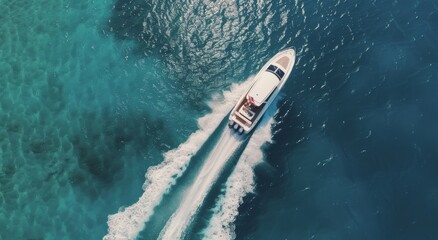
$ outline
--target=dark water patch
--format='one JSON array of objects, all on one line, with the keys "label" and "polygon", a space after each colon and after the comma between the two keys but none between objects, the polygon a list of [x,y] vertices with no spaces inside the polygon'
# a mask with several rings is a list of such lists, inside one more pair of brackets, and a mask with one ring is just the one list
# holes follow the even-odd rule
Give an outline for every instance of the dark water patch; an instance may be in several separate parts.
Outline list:
[{"label": "dark water patch", "polygon": [[415,171],[422,171],[422,167],[413,166],[412,172],[408,171],[402,171],[402,174],[393,174],[385,179],[378,179],[378,181],[374,181],[372,192],[380,192],[379,196],[375,201],[380,208],[378,220],[378,224],[383,226],[382,235],[386,238],[396,234],[402,239],[410,239],[414,237],[419,237],[423,239],[434,239],[438,233],[433,226],[434,220],[438,214],[436,204],[437,196],[433,193],[435,187],[428,183],[429,176],[418,176]]},{"label": "dark water patch", "polygon": [[150,2],[141,1],[137,0],[124,0],[120,1],[116,1],[112,9],[112,15],[108,24],[108,31],[115,32],[115,37],[123,40],[135,38],[140,37],[138,36],[143,30],[142,17],[146,17],[145,13],[149,13],[153,10],[152,5]]},{"label": "dark water patch", "polygon": [[14,122],[9,122],[7,123],[6,124],[6,128],[9,133],[17,133],[21,131],[22,129],[22,125],[21,127],[20,123]]},{"label": "dark water patch", "polygon": [[47,147],[46,143],[42,141],[35,141],[30,144],[31,151],[34,153],[42,153],[46,151]]},{"label": "dark water patch", "polygon": [[[276,143],[267,150],[268,162],[276,169],[274,174],[256,168],[257,184],[257,196],[247,196],[244,204],[240,207],[237,222],[237,239],[297,238],[348,239],[386,239],[396,236],[403,239],[419,237],[432,240],[436,233],[431,225],[436,214],[436,207],[429,201],[436,197],[428,191],[435,188],[428,183],[434,182],[437,165],[433,160],[437,155],[435,143],[438,139],[427,132],[436,129],[431,120],[438,117],[434,107],[432,94],[438,87],[433,81],[437,74],[435,68],[437,56],[434,30],[428,28],[427,22],[415,19],[429,19],[432,10],[425,10],[424,5],[434,5],[432,1],[422,1],[414,15],[418,2],[392,2],[377,1],[370,3],[341,3],[336,9],[347,8],[334,12],[318,4],[314,5],[305,4],[307,23],[293,23],[304,26],[304,36],[294,40],[299,45],[305,46],[286,90],[294,104],[289,104],[290,110],[280,108],[278,128],[282,130],[275,134]],[[338,20],[322,22],[312,16],[328,15]],[[315,141],[315,131],[329,144],[309,144]],[[310,29],[320,23],[323,31]],[[417,195],[426,201],[414,201]],[[421,219],[420,228],[415,219]],[[298,22],[305,19],[294,17]],[[405,214],[398,214],[408,208]],[[384,189],[401,189],[395,191]]]},{"label": "dark water patch", "polygon": [[[336,146],[322,137],[311,133],[308,140],[294,147],[294,152],[287,156],[280,156],[268,149],[268,157],[277,159],[278,165],[273,166],[276,170],[275,175],[263,173],[260,169],[257,173],[257,196],[246,209],[240,209],[245,214],[249,214],[250,222],[242,222],[243,226],[237,228],[239,239],[245,239],[288,238],[293,237],[298,239],[313,238],[331,239],[336,237],[346,239],[351,238],[366,239],[376,237],[375,232],[379,227],[373,223],[373,217],[374,211],[367,201],[369,197],[366,194],[367,186],[360,183],[352,184],[349,179],[338,174],[344,170],[341,161],[344,157],[341,149],[336,149]],[[255,211],[261,220],[251,219]],[[315,151],[308,151],[308,144],[312,145]],[[260,220],[266,223],[266,226],[259,224]],[[293,175],[293,182],[287,179]],[[248,232],[244,227],[251,227]]]},{"label": "dark water patch", "polygon": [[[368,115],[372,115],[374,110],[382,107],[391,100],[391,105],[402,104],[406,102],[414,102],[421,98],[426,90],[416,84],[416,79],[408,76],[412,73],[412,66],[417,66],[420,71],[427,70],[420,66],[427,66],[432,63],[432,59],[424,60],[431,53],[422,55],[420,51],[412,50],[412,48],[422,48],[423,44],[419,43],[412,45],[408,35],[400,35],[395,40],[391,31],[378,33],[379,38],[373,38],[369,35],[363,35],[366,29],[359,24],[372,15],[378,15],[378,10],[390,7],[383,3],[379,5],[369,7],[367,11],[357,11],[357,15],[348,15],[353,19],[362,19],[357,24],[353,23],[347,28],[332,26],[335,30],[331,31],[334,35],[318,36],[317,40],[310,35],[308,44],[312,50],[312,45],[318,45],[320,40],[328,48],[319,56],[314,52],[310,52],[310,56],[304,57],[311,60],[313,55],[317,62],[313,72],[309,72],[298,66],[296,70],[300,79],[311,79],[301,81],[303,90],[298,92],[298,98],[305,101],[297,101],[298,105],[305,105],[312,118],[320,120],[318,122],[312,121],[305,125],[319,126],[323,125],[328,134],[334,133],[342,135],[349,141],[365,137],[370,129],[366,129],[363,125]],[[345,36],[350,31],[355,40],[338,46],[335,51],[330,51],[334,36]],[[396,42],[389,45],[384,44],[374,48],[372,43],[378,40]],[[384,29],[386,20],[377,22],[376,29]],[[413,62],[418,59],[411,53],[415,52],[424,57],[418,62]],[[358,146],[366,145],[365,141],[358,144]],[[293,135],[293,131],[287,134]],[[324,81],[320,80],[322,75]],[[389,24],[391,19],[387,19]]]},{"label": "dark water patch", "polygon": [[428,18],[429,23],[432,29],[438,29],[438,11],[434,11],[436,12],[431,13]]},{"label": "dark water patch", "polygon": [[[126,166],[126,161],[133,161],[138,163],[147,157],[149,149],[155,147],[163,151],[166,146],[173,146],[171,139],[162,120],[152,120],[148,115],[132,115],[114,116],[102,118],[96,113],[81,113],[80,132],[74,136],[72,140],[74,151],[79,163],[80,167],[91,175],[96,180],[101,184],[107,185],[111,185],[122,177],[123,170]],[[127,159],[125,156],[128,152],[130,156]]]}]

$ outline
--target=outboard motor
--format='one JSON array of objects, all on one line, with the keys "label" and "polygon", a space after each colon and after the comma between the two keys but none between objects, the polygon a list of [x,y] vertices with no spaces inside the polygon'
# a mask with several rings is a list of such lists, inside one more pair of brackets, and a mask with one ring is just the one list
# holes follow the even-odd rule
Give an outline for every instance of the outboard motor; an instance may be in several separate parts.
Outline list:
[{"label": "outboard motor", "polygon": [[233,128],[234,122],[233,120],[229,120],[228,125],[231,129],[232,126]]},{"label": "outboard motor", "polygon": [[234,130],[238,130],[239,126],[237,123],[234,125]]},{"label": "outboard motor", "polygon": [[238,133],[241,134],[242,134],[244,130],[243,127],[241,127],[238,129]]}]

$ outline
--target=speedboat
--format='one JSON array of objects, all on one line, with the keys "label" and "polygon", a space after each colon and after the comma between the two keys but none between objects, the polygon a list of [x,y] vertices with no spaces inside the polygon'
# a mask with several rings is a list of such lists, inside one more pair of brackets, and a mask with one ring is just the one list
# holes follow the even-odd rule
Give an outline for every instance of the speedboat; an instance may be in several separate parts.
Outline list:
[{"label": "speedboat", "polygon": [[294,49],[287,49],[278,53],[265,64],[255,77],[249,88],[239,100],[229,115],[229,119],[228,126],[232,129],[240,134],[246,134],[252,131],[262,117],[265,112],[278,94],[291,73],[295,63],[296,54]]}]

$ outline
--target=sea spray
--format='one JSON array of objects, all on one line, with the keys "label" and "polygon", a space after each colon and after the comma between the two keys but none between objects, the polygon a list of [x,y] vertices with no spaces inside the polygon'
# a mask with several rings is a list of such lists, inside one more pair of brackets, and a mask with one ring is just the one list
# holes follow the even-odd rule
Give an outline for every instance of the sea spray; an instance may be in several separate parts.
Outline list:
[{"label": "sea spray", "polygon": [[228,161],[243,142],[243,138],[229,129],[224,129],[221,137],[214,149],[210,152],[194,182],[183,198],[179,207],[171,217],[164,228],[161,232],[159,238],[164,240],[181,239],[183,238],[189,225],[198,211],[211,188],[217,180],[224,169]]},{"label": "sea spray", "polygon": [[228,240],[235,239],[235,221],[238,214],[238,208],[243,202],[243,198],[249,193],[254,192],[255,184],[254,167],[263,161],[263,157],[262,146],[268,142],[272,142],[272,135],[271,128],[275,121],[272,117],[275,109],[276,100],[273,105],[268,111],[257,129],[250,139],[248,144],[240,157],[236,166],[225,185],[225,193],[219,197],[213,210],[213,215],[207,227],[203,232],[203,238],[211,240],[213,239]]},{"label": "sea spray", "polygon": [[200,149],[202,145],[218,126],[222,120],[228,113],[238,99],[244,92],[251,82],[251,78],[241,84],[232,86],[230,91],[224,91],[222,96],[214,96],[212,101],[209,102],[209,106],[213,111],[198,120],[199,130],[189,136],[188,140],[182,144],[177,148],[165,153],[163,162],[156,166],[149,168],[145,176],[146,180],[143,186],[144,192],[137,202],[119,211],[118,213],[108,216],[108,231],[104,238],[105,240],[120,239],[134,239],[144,227],[154,212],[154,208],[161,202],[163,197],[171,188],[185,171],[193,155]]}]

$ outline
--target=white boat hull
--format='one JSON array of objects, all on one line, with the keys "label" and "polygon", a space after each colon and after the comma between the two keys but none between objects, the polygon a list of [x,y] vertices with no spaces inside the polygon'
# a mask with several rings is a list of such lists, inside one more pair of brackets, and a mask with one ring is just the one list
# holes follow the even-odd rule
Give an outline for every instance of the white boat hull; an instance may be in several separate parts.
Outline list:
[{"label": "white boat hull", "polygon": [[242,96],[230,113],[228,125],[233,130],[240,134],[246,134],[252,131],[255,127],[281,90],[291,73],[295,63],[296,54],[294,49],[288,49],[282,51],[277,54],[266,63],[254,78],[254,79],[247,91]]}]

